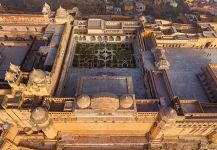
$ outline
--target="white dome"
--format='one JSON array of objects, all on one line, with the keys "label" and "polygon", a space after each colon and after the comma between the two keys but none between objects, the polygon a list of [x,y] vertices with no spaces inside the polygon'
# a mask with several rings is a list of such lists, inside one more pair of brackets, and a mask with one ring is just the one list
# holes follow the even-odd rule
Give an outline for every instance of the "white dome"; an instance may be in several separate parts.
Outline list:
[{"label": "white dome", "polygon": [[90,103],[90,97],[87,95],[82,95],[77,98],[77,103],[78,107],[83,109],[89,107]]},{"label": "white dome", "polygon": [[45,2],[42,9],[42,13],[45,14],[49,14],[51,11],[50,6]]},{"label": "white dome", "polygon": [[79,11],[78,7],[73,7],[72,11],[76,11],[75,12]]},{"label": "white dome", "polygon": [[47,120],[48,118],[48,112],[42,107],[38,107],[34,109],[31,114],[31,120],[35,123],[41,123]]},{"label": "white dome", "polygon": [[57,9],[56,14],[56,16],[59,17],[65,17],[67,15],[67,11],[63,8],[61,6]]},{"label": "white dome", "polygon": [[30,73],[29,77],[29,81],[32,82],[37,83],[41,83],[46,79],[46,75],[45,72],[39,69],[35,69]]},{"label": "white dome", "polygon": [[147,20],[145,16],[140,16],[139,19],[141,22],[146,23],[147,23]]},{"label": "white dome", "polygon": [[124,95],[120,97],[120,106],[123,108],[128,108],[132,107],[133,103],[133,97],[130,95]]},{"label": "white dome", "polygon": [[169,107],[163,107],[162,109],[161,107],[159,114],[160,114],[162,118],[169,119],[173,119],[177,117],[177,113],[173,108]]}]

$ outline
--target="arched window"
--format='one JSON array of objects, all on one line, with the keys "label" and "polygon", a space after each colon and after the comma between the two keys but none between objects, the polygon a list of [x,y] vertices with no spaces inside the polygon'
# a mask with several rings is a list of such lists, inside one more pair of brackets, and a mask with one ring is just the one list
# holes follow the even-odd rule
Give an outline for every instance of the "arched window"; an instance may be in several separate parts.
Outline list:
[{"label": "arched window", "polygon": [[100,36],[99,35],[97,39],[99,39],[97,40],[101,42],[102,41],[102,37]]},{"label": "arched window", "polygon": [[86,36],[83,36],[83,41],[86,41]]},{"label": "arched window", "polygon": [[104,36],[103,40],[106,41],[108,41],[108,37],[106,36]]},{"label": "arched window", "polygon": [[90,39],[91,41],[95,41],[96,40],[95,36],[91,36]]},{"label": "arched window", "polygon": [[119,36],[117,36],[116,39],[116,41],[121,41],[121,37]]},{"label": "arched window", "polygon": [[79,41],[82,41],[82,37],[80,35],[79,37]]},{"label": "arched window", "polygon": [[207,42],[204,47],[205,48],[209,48],[211,46],[211,42]]},{"label": "arched window", "polygon": [[78,36],[75,36],[74,39],[76,42],[78,40]]},{"label": "arched window", "polygon": [[114,41],[114,39],[111,35],[109,38],[109,41]]}]

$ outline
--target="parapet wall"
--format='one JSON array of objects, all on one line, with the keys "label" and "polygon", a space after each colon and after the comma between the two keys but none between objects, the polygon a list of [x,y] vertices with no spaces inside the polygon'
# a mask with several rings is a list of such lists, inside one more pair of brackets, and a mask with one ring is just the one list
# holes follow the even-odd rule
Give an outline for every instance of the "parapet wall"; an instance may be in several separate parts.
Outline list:
[{"label": "parapet wall", "polygon": [[55,89],[57,85],[61,74],[60,72],[62,71],[64,58],[65,58],[65,54],[67,49],[67,46],[71,30],[71,27],[70,22],[67,22],[65,25],[64,31],[62,35],[62,38],[61,38],[59,47],[57,53],[56,57],[51,73],[51,83],[50,87],[51,91],[51,95],[53,95],[55,91]]},{"label": "parapet wall", "polygon": [[7,24],[11,23],[14,24],[18,23],[19,25],[19,23],[26,24],[47,24],[49,23],[49,19],[48,15],[38,14],[1,14],[0,17],[0,24]]}]

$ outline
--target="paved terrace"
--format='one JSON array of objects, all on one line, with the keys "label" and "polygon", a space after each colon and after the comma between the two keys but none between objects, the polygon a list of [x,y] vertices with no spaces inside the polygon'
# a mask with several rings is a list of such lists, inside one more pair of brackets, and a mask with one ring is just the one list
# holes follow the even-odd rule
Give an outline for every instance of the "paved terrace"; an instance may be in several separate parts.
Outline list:
[{"label": "paved terrace", "polygon": [[[141,98],[139,99],[145,98],[145,90],[144,86],[143,77],[139,69],[135,68],[95,68],[91,69],[83,68],[69,68],[69,70],[66,76],[66,83],[62,92],[62,96],[66,97],[70,97],[74,96],[76,91],[77,85],[79,82],[80,77],[85,76],[100,76],[104,75],[113,76],[132,76],[134,89],[136,99],[137,98]],[[98,86],[97,84],[93,84],[92,87],[93,88]],[[103,81],[98,85],[102,85]]]},{"label": "paved terrace", "polygon": [[179,96],[182,99],[196,99],[200,101],[201,102],[208,102],[208,98],[207,98],[199,81],[196,75],[197,74],[201,71],[201,67],[205,67],[206,66],[210,63],[217,63],[217,49],[202,49],[182,48],[168,48],[165,53],[167,58],[171,65],[169,70],[166,71],[175,95]]},{"label": "paved terrace", "polygon": [[[77,90],[77,94],[79,95],[84,94],[90,95],[92,96],[98,93],[104,92],[108,92],[113,93],[117,95],[132,94],[134,93],[134,90],[132,86],[131,87],[132,81],[130,76],[128,80],[128,77],[118,76],[114,76],[114,78],[113,78],[110,76],[94,76],[91,78],[90,76],[86,77],[87,76],[83,77],[82,76],[80,86]],[[130,90],[129,92],[128,87],[133,90]]]}]

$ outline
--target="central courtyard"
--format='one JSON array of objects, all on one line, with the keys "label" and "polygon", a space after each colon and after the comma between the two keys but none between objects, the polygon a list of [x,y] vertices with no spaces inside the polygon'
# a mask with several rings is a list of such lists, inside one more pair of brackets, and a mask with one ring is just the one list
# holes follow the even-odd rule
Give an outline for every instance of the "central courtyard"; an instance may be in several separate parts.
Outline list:
[{"label": "central courtyard", "polygon": [[[66,82],[61,96],[66,97],[72,97],[76,95],[77,87],[79,84],[80,79],[85,76],[94,77],[96,76],[101,77],[105,76],[112,77],[118,76],[127,77],[132,77],[132,81],[136,98],[139,99],[145,98],[146,95],[145,90],[142,73],[138,68],[94,68],[90,69],[84,68],[69,68],[66,78]],[[94,82],[94,85],[88,87],[89,91],[97,91],[97,89],[101,92],[105,92],[127,94],[125,91],[126,91],[126,89],[121,87],[125,87],[125,82],[122,81],[124,80],[111,80],[108,85],[108,83],[103,80],[99,80],[98,82]],[[89,85],[89,81],[85,83],[83,84],[85,85]]]},{"label": "central courtyard", "polygon": [[[137,98],[141,99],[146,97],[145,88],[143,78],[143,72],[137,66],[136,48],[133,43],[129,42],[115,43],[109,43],[105,42],[99,43],[81,43],[77,42],[72,49],[73,54],[71,58],[71,63],[69,64],[67,73],[65,79],[65,84],[61,93],[61,96],[66,97],[76,97],[82,94],[94,95],[99,92],[103,93],[104,92],[113,93],[119,95],[129,94],[127,88],[129,84],[125,81],[131,81],[130,87],[133,89],[133,95]],[[82,87],[79,92],[78,89],[81,84],[82,82]],[[92,80],[81,80],[86,78]]]},{"label": "central courtyard", "polygon": [[73,62],[73,67],[86,68],[99,68],[103,67],[116,68],[132,68],[136,67],[135,58],[134,60],[133,53],[133,47],[131,43],[77,43],[76,48],[75,54]]}]

